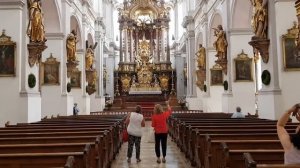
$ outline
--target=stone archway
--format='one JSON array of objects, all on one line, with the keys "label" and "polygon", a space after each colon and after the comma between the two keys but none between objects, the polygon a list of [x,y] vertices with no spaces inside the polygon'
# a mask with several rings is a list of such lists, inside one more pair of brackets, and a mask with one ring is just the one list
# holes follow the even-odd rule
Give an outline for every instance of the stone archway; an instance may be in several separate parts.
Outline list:
[{"label": "stone archway", "polygon": [[57,4],[57,0],[49,0],[47,1],[43,1],[42,7],[43,7],[44,16],[44,20],[45,32],[48,33],[57,33],[61,32],[61,16],[59,12],[59,9]]},{"label": "stone archway", "polygon": [[233,3],[231,15],[232,23],[231,27],[234,29],[250,29],[251,27],[252,8],[250,1],[245,1],[235,0]]},{"label": "stone archway", "polygon": [[219,25],[222,25],[222,18],[220,14],[219,13],[215,13],[212,17],[209,28],[210,28],[209,31],[209,47],[213,47],[213,43],[215,39],[214,34],[214,30],[211,28],[215,28]]},{"label": "stone archway", "polygon": [[72,15],[70,21],[70,33],[72,30],[76,30],[75,31],[77,34],[77,38],[78,42],[77,45],[77,49],[83,49],[82,34],[81,28],[79,23],[79,19],[76,16]]}]

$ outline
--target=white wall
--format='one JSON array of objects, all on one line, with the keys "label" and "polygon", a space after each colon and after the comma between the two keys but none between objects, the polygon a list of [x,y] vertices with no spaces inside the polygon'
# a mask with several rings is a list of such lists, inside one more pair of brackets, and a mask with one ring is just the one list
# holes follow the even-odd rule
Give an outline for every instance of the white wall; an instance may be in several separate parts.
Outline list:
[{"label": "white wall", "polygon": [[[0,116],[0,126],[3,126],[6,121],[11,121],[9,122],[13,124],[19,122],[36,121],[40,119],[40,98],[39,94],[33,94],[33,92],[36,92],[37,88],[29,90],[27,85],[27,74],[29,65],[26,61],[27,54],[23,54],[25,51],[25,45],[26,36],[21,33],[25,33],[25,22],[22,20],[27,18],[24,11],[27,7],[22,5],[16,0],[13,1],[9,1],[4,6],[5,1],[0,1],[0,16],[10,16],[8,17],[1,17],[1,21],[0,26],[1,32],[4,28],[6,31],[6,35],[11,36],[11,40],[16,42],[16,50],[15,54],[16,64],[16,76],[12,77],[0,77],[0,94],[0,105],[1,109]],[[36,74],[36,67],[31,70],[31,71]],[[20,95],[21,89],[26,94]],[[33,102],[36,103],[36,107],[31,106]],[[28,94],[27,91],[32,91],[32,94]],[[27,111],[32,110],[30,113]],[[28,97],[32,97],[31,99]]]},{"label": "white wall", "polygon": [[[287,29],[290,29],[293,25],[293,21],[297,21],[296,14],[296,10],[294,6],[294,1],[279,1],[275,4],[276,16],[276,27],[277,33],[276,31],[278,57],[279,69],[279,84],[282,91],[282,101],[281,105],[284,111],[285,110],[289,108],[293,105],[300,102],[299,98],[300,96],[300,89],[299,84],[295,81],[300,81],[300,71],[284,71],[283,60],[282,44],[282,40],[281,39],[282,35],[287,33]],[[276,114],[277,119],[281,114],[281,111],[279,114]]]},{"label": "white wall", "polygon": [[232,33],[230,37],[231,45],[230,51],[231,49],[231,60],[227,60],[231,62],[231,66],[232,64],[231,70],[227,70],[232,74],[232,94],[233,92],[232,104],[229,105],[229,112],[235,112],[237,106],[241,106],[242,112],[254,114],[255,112],[255,78],[254,69],[255,71],[254,60],[252,63],[252,74],[253,81],[249,81],[243,82],[239,81],[235,81],[235,68],[234,59],[238,56],[236,55],[240,54],[243,49],[244,53],[248,55],[248,57],[253,58],[253,52],[252,47],[247,43],[251,40],[252,32],[247,31],[249,32],[244,32],[233,34]]}]

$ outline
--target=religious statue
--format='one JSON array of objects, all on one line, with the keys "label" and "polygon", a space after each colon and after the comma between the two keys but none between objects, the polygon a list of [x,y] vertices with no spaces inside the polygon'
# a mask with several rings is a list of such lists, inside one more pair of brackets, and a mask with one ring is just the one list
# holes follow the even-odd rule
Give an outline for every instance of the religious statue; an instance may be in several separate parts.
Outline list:
[{"label": "religious statue", "polygon": [[91,46],[93,45],[88,46],[88,41],[86,41],[86,48],[87,48],[85,57],[86,63],[86,70],[92,70],[94,69],[93,66],[95,59],[94,52],[95,47],[96,49],[97,44],[96,42],[94,46]]},{"label": "religious statue", "polygon": [[27,35],[29,36],[30,40],[30,42],[46,42],[45,33],[43,21],[43,17],[42,10],[40,2],[42,0],[27,0],[28,4],[29,18],[29,22],[27,28]]},{"label": "religious statue", "polygon": [[148,69],[150,68],[147,64],[146,62],[143,62],[141,69],[138,72],[138,77],[139,83],[141,87],[150,87],[150,84],[152,80],[152,72]]},{"label": "religious statue", "polygon": [[121,76],[122,86],[122,91],[124,92],[128,92],[129,91],[131,78],[126,74],[123,76]]},{"label": "religious statue", "polygon": [[163,75],[159,76],[159,78],[161,82],[161,86],[162,90],[168,91],[166,90],[168,90],[169,82],[169,78],[164,72]]},{"label": "religious statue", "polygon": [[154,87],[159,87],[159,82],[156,74],[154,74]]},{"label": "religious statue", "polygon": [[86,70],[91,70],[93,69],[94,57],[94,52],[90,46],[89,48],[87,48],[85,57],[86,63]]},{"label": "religious statue", "polygon": [[71,61],[76,61],[76,45],[78,41],[77,40],[77,32],[76,34],[75,30],[72,30],[70,34],[68,35],[66,44],[67,54],[67,58],[68,62]]},{"label": "religious statue", "polygon": [[251,24],[253,28],[254,34],[255,32],[255,37],[260,38],[267,38],[267,34],[268,18],[267,4],[267,0],[251,0],[251,2],[254,8],[253,9],[253,14]]},{"label": "religious statue", "polygon": [[131,88],[132,87],[136,87],[136,75],[133,75],[132,80]]},{"label": "religious statue", "polygon": [[196,54],[197,58],[198,68],[200,69],[204,69],[206,68],[205,64],[206,66],[206,51],[204,47],[203,48],[202,44],[199,44],[199,48]]},{"label": "religious statue", "polygon": [[218,25],[218,27],[217,28],[213,28],[214,30],[214,34],[217,38],[215,42],[213,44],[217,52],[216,57],[218,57],[218,60],[222,60],[227,59],[227,47],[228,43],[227,43],[225,31],[223,29],[222,25]]}]

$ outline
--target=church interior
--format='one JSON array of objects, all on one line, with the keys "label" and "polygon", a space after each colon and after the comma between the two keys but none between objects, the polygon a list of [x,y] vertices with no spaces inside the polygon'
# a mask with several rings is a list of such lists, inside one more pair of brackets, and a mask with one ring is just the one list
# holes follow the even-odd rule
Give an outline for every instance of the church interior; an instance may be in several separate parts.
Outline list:
[{"label": "church interior", "polygon": [[[277,136],[276,127],[277,120],[292,106],[300,102],[300,87],[296,81],[300,81],[300,0],[0,0],[0,94],[0,167],[30,167],[107,168],[132,167],[205,168],[230,167],[234,168],[251,167],[284,167],[284,151]],[[173,112],[167,122],[169,130],[167,160],[164,164],[156,163],[154,144],[147,141],[155,104],[160,104],[165,108],[169,103]],[[143,154],[141,163],[126,162],[127,143],[122,141],[122,134],[126,127],[125,120],[127,115],[135,111],[137,105],[142,106],[142,114],[146,121],[146,126],[143,130],[141,153]],[[296,118],[292,117],[286,126],[287,132],[292,133],[299,124]],[[231,115],[239,108],[245,119],[232,119]]]}]

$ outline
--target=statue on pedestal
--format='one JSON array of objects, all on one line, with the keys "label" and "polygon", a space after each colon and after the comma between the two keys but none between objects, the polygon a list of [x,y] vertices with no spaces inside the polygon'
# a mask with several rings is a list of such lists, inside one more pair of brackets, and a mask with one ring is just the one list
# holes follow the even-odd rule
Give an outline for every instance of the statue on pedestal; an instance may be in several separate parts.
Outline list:
[{"label": "statue on pedestal", "polygon": [[217,38],[215,42],[214,41],[213,45],[215,48],[217,52],[216,57],[218,57],[218,60],[226,60],[227,58],[227,48],[228,44],[226,38],[226,34],[224,30],[223,29],[222,25],[218,25],[218,27],[217,28],[213,28],[214,30],[214,34]]},{"label": "statue on pedestal", "polygon": [[66,43],[67,54],[67,58],[68,62],[72,61],[76,61],[77,60],[76,57],[76,45],[78,41],[77,40],[77,34],[75,30],[72,30],[70,34],[68,35]]},{"label": "statue on pedestal", "polygon": [[196,54],[197,58],[197,61],[198,65],[197,65],[199,69],[205,69],[206,67],[206,52],[205,48],[201,45],[203,44],[199,44],[199,48]]},{"label": "statue on pedestal", "polygon": [[251,0],[251,2],[253,6],[253,14],[251,24],[253,28],[253,32],[255,33],[255,37],[258,38],[267,38],[268,17],[267,4],[267,0]]},{"label": "statue on pedestal", "polygon": [[42,0],[27,0],[28,3],[29,19],[27,30],[27,34],[30,39],[30,42],[42,42],[44,43],[46,41],[45,34],[44,26],[43,21],[43,15],[41,6],[40,1]]}]

